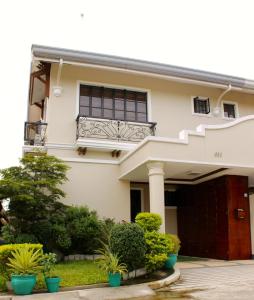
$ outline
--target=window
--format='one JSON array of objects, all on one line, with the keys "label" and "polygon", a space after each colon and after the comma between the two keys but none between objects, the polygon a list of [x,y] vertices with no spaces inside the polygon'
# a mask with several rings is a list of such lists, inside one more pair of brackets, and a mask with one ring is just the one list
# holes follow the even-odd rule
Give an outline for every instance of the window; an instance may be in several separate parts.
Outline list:
[{"label": "window", "polygon": [[210,107],[209,98],[207,98],[197,97],[199,96],[193,98],[194,113],[201,114],[206,114],[206,115],[210,113]]},{"label": "window", "polygon": [[225,118],[236,118],[237,113],[236,104],[232,103],[229,103],[223,102],[223,113]]},{"label": "window", "polygon": [[80,92],[79,113],[80,115],[89,117],[110,119],[131,121],[138,122],[147,122],[147,93],[141,92],[118,89],[109,88],[94,86],[84,85],[80,85]]}]

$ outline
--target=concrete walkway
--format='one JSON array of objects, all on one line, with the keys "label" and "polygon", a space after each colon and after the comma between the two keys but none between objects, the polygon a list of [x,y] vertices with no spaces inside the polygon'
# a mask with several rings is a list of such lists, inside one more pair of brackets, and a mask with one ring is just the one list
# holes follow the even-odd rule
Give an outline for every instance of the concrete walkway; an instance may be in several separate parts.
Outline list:
[{"label": "concrete walkway", "polygon": [[254,260],[236,261],[230,261],[212,260],[208,260],[204,260],[178,263],[177,265],[181,272],[181,276],[180,280],[166,288],[162,290],[178,294],[185,292],[190,297],[179,297],[179,299],[208,299],[221,300],[219,299],[228,300],[247,300],[254,299]]}]

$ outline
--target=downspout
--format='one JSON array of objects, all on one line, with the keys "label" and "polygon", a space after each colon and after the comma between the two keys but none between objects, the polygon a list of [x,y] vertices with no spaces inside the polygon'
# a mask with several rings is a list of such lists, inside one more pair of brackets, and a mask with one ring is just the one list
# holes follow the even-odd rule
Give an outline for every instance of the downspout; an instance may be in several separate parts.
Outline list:
[{"label": "downspout", "polygon": [[61,74],[63,63],[63,59],[61,58],[59,62],[58,70],[57,75],[56,86],[53,87],[53,92],[54,96],[59,97],[61,96],[62,92],[62,87],[60,85]]},{"label": "downspout", "polygon": [[217,100],[217,102],[215,108],[213,110],[213,115],[217,117],[218,117],[220,113],[220,109],[221,101],[226,94],[232,90],[232,88],[231,84],[229,84],[227,89],[221,93]]}]

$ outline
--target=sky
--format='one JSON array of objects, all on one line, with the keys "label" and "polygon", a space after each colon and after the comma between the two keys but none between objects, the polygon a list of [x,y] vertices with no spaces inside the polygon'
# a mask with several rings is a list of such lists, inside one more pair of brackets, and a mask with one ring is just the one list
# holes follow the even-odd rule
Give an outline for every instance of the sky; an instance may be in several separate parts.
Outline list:
[{"label": "sky", "polygon": [[30,64],[31,60],[31,45],[36,44],[109,54],[160,62],[254,79],[254,41],[253,37],[254,23],[254,0],[248,0],[78,0],[22,0],[0,0],[0,31],[1,41],[0,52],[1,56],[0,73],[0,146],[0,168],[5,168],[17,164],[22,154],[24,123],[26,119]]}]

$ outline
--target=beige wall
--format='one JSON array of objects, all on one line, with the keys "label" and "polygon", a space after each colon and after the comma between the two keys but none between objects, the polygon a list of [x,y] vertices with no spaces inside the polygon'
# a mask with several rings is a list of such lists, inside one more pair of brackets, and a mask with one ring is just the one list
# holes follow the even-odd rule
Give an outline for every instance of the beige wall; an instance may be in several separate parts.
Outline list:
[{"label": "beige wall", "polygon": [[173,208],[167,207],[165,209],[165,227],[166,233],[175,234],[177,235],[178,231],[177,230],[177,208]]},{"label": "beige wall", "polygon": [[63,189],[67,195],[63,201],[65,204],[77,206],[83,205],[88,207],[97,211],[100,217],[115,218],[116,221],[121,221],[123,220],[130,221],[130,189],[129,182],[118,181],[118,166],[106,164],[82,163],[68,162],[68,165],[71,167],[67,174],[69,181],[63,185]]},{"label": "beige wall", "polygon": [[[48,111],[48,120],[49,124],[48,131],[48,142],[71,143],[75,142],[76,124],[75,120],[78,112],[78,94],[77,81],[90,82],[96,82],[106,85],[117,85],[125,87],[139,88],[150,90],[150,96],[151,104],[149,108],[150,120],[158,123],[157,125],[156,136],[176,137],[181,129],[193,129],[200,124],[215,124],[228,122],[220,117],[196,116],[192,115],[191,102],[191,96],[206,96],[211,98],[211,109],[215,106],[216,101],[221,92],[221,89],[172,82],[165,80],[146,77],[144,76],[130,75],[118,72],[99,70],[91,68],[77,67],[69,65],[64,65],[62,70],[61,83],[63,90],[62,96],[57,98],[52,95],[52,88],[55,84],[55,80],[57,72],[57,65],[53,65],[51,72],[51,92]],[[231,92],[225,96],[225,100],[237,101],[239,105],[239,112],[240,116],[254,114],[254,95],[250,95],[236,92]]]}]

